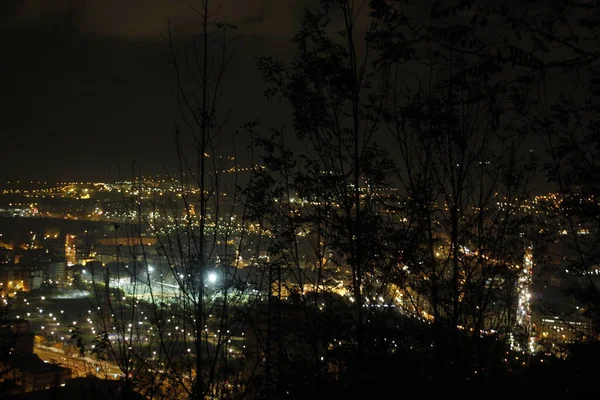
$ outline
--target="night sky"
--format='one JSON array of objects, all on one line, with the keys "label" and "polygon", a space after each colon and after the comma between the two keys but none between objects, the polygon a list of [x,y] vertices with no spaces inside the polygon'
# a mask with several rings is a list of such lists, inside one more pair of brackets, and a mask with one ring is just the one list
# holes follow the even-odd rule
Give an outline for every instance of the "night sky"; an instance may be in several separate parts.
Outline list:
[{"label": "night sky", "polygon": [[[178,121],[178,112],[173,92],[176,87],[169,59],[166,38],[168,16],[178,39],[184,38],[199,27],[188,0],[1,0],[0,5],[1,46],[0,81],[2,100],[0,110],[0,180],[83,180],[110,179],[119,166],[127,168],[133,159],[149,173],[161,173],[163,163],[171,164],[174,157],[173,124]],[[255,64],[255,55],[281,55],[291,51],[289,40],[299,25],[304,7],[313,1],[249,0],[220,0],[219,19],[237,26],[235,55],[226,78],[223,106],[231,110],[229,130],[244,122],[259,117],[278,124],[278,113],[266,106],[261,93],[264,88]]]},{"label": "night sky", "polygon": [[[0,90],[0,181],[66,181],[115,180],[130,172],[133,159],[146,176],[165,173],[165,166],[175,165],[174,123],[181,123],[174,92],[177,86],[170,60],[166,36],[169,20],[178,47],[194,32],[199,33],[198,14],[190,7],[190,0],[0,0]],[[215,5],[220,4],[218,19],[237,26],[234,55],[223,82],[224,96],[219,105],[221,113],[230,115],[224,135],[232,135],[239,125],[260,118],[262,130],[291,122],[286,105],[263,99],[262,92],[266,87],[256,67],[256,57],[272,55],[289,60],[295,49],[289,41],[299,28],[305,8],[318,4],[318,0],[214,0]],[[222,154],[232,153],[230,136],[223,143]],[[415,5],[426,16],[428,1]],[[545,186],[545,178],[541,172],[536,184]],[[541,147],[532,142],[532,149]]]}]

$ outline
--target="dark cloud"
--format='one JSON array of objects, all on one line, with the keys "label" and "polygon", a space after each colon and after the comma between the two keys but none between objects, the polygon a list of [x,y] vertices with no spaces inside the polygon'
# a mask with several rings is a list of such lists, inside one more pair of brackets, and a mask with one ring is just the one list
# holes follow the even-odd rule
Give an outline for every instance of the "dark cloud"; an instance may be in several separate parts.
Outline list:
[{"label": "dark cloud", "polygon": [[[166,14],[170,17],[182,37],[191,31],[197,17],[189,7],[189,0],[1,0],[2,22],[0,40],[4,62],[0,63],[0,141],[0,179],[104,179],[111,172],[135,159],[152,172],[161,172],[162,165],[174,159],[173,124],[179,117],[173,93],[175,82],[165,43],[159,32],[166,30]],[[290,51],[288,39],[297,27],[302,15],[302,6],[292,1],[262,0],[220,0],[219,18],[238,25],[235,54],[223,85],[225,93],[221,103],[225,114],[232,111],[227,129],[230,134],[237,125],[254,118],[267,116],[274,121],[282,114],[271,106],[267,108],[261,94],[264,88],[255,64],[255,55],[283,54]]]},{"label": "dark cloud", "polygon": [[[199,6],[188,0],[12,0],[3,0],[4,15],[9,15],[13,24],[34,24],[49,18],[52,19],[66,15],[75,17],[82,31],[95,35],[135,39],[155,39],[160,37],[160,32],[165,30],[167,17],[182,30],[189,31],[196,28],[198,15],[194,8]],[[294,1],[276,0],[219,0],[213,2],[213,9],[217,10],[218,18],[222,21],[236,25],[245,34],[253,34],[275,36],[289,36],[293,31],[304,8],[317,0]]]}]

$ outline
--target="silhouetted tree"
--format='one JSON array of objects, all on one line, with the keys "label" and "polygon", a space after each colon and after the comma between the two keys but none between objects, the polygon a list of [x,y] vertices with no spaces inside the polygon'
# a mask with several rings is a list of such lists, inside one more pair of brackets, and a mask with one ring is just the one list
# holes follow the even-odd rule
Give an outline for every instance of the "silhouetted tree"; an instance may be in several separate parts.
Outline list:
[{"label": "silhouetted tree", "polygon": [[[376,21],[369,18],[369,2],[333,1],[321,1],[319,5],[306,11],[300,30],[291,41],[297,48],[297,54],[288,65],[272,57],[259,58],[259,66],[265,79],[271,86],[265,93],[269,98],[284,98],[292,106],[294,132],[305,147],[303,156],[296,156],[287,148],[283,160],[296,160],[293,165],[270,166],[275,174],[294,168],[294,173],[287,172],[288,187],[283,187],[285,196],[283,210],[298,214],[286,248],[292,251],[302,227],[308,228],[319,273],[329,270],[347,271],[346,284],[350,292],[352,304],[351,335],[337,333],[338,357],[344,357],[338,372],[338,378],[353,390],[364,391],[368,380],[365,354],[367,347],[365,333],[365,305],[380,293],[380,285],[372,286],[379,273],[378,266],[388,263],[381,240],[383,220],[377,192],[385,185],[392,167],[386,156],[386,151],[377,144],[376,136],[381,120],[382,101],[386,83],[385,75],[372,68],[373,55],[370,50],[369,37],[374,31]],[[282,154],[281,141],[270,145],[270,154]],[[324,257],[333,265],[324,269],[322,263]],[[297,205],[292,203],[291,196],[297,196]],[[316,279],[317,288],[320,283],[321,276]],[[329,356],[329,363],[336,362]]]},{"label": "silhouetted tree", "polygon": [[[239,172],[245,168],[251,176],[256,167],[251,156],[237,158],[238,142],[233,154],[222,155],[219,144],[226,136],[227,115],[220,113],[219,101],[223,93],[221,84],[232,56],[232,36],[236,28],[218,20],[217,6],[206,0],[189,9],[198,16],[200,32],[182,41],[172,35],[170,24],[167,41],[176,82],[175,92],[182,123],[175,125],[176,162],[174,167],[166,167],[166,179],[158,184],[144,180],[140,169],[134,165],[129,183],[123,186],[123,202],[129,219],[115,240],[125,242],[118,251],[121,257],[113,270],[96,270],[94,276],[100,332],[108,332],[111,353],[124,373],[129,390],[135,390],[154,398],[187,397],[197,399],[241,397],[248,389],[252,370],[243,370],[245,351],[242,346],[248,312],[261,297],[249,282],[261,274],[249,260],[257,258],[262,236],[260,232],[249,233]],[[115,287],[123,290],[122,296],[115,293]],[[101,344],[108,344],[102,336]]]}]

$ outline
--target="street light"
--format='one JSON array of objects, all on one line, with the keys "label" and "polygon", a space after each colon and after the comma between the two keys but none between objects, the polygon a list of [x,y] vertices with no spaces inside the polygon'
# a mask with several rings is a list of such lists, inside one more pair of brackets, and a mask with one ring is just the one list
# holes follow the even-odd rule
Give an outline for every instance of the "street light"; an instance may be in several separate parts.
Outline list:
[{"label": "street light", "polygon": [[218,276],[216,272],[212,271],[213,272],[209,272],[208,277],[208,279],[209,283],[214,284],[217,282],[218,278]]}]

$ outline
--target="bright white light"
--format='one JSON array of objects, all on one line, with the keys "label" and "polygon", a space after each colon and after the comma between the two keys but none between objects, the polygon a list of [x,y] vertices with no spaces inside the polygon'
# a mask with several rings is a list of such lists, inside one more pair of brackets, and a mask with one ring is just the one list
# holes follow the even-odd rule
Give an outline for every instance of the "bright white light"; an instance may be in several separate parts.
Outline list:
[{"label": "bright white light", "polygon": [[150,272],[150,273],[154,271],[154,267],[150,266],[148,266],[148,272]]},{"label": "bright white light", "polygon": [[216,272],[210,272],[208,275],[208,281],[213,284],[218,280],[218,276]]}]

